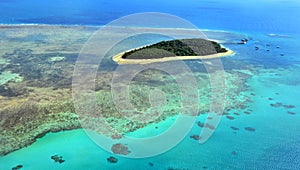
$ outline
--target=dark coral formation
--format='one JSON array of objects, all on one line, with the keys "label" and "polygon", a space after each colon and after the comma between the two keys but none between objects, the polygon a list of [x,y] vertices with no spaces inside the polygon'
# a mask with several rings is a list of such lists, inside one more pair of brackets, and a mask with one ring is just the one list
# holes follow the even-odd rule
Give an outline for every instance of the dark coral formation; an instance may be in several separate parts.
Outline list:
[{"label": "dark coral formation", "polygon": [[256,131],[255,130],[255,128],[249,127],[245,127],[245,130],[252,132]]},{"label": "dark coral formation", "polygon": [[108,159],[107,157],[107,161],[110,163],[117,163],[118,161],[118,159],[112,156],[111,155]]},{"label": "dark coral formation", "polygon": [[214,126],[207,123],[201,123],[200,121],[196,124],[200,127],[203,128],[207,128],[211,130],[214,130],[216,128]]},{"label": "dark coral formation", "polygon": [[147,164],[151,167],[155,166],[154,165],[154,163],[150,162]]},{"label": "dark coral formation", "polygon": [[205,123],[201,123],[200,120],[197,124],[198,126],[202,128],[205,127]]},{"label": "dark coral formation", "polygon": [[288,110],[288,114],[293,115],[295,115],[297,113],[289,111]]},{"label": "dark coral formation", "polygon": [[231,154],[232,155],[237,155],[237,152],[236,151],[232,151]]},{"label": "dark coral formation", "polygon": [[24,167],[22,166],[24,165],[18,165],[14,167],[13,166],[12,170],[18,170]]},{"label": "dark coral formation", "polygon": [[60,164],[65,162],[65,161],[62,156],[56,155],[54,155],[50,157],[52,158],[50,159],[54,160],[55,163],[60,163]]},{"label": "dark coral formation", "polygon": [[186,168],[180,168],[168,167],[167,170],[189,170]]},{"label": "dark coral formation", "polygon": [[248,115],[252,113],[249,111],[243,111],[245,112],[243,113]]},{"label": "dark coral formation", "polygon": [[281,107],[288,109],[291,109],[297,107],[294,105],[284,104],[280,102],[275,102],[277,103],[273,103],[269,105],[276,108]]},{"label": "dark coral formation", "polygon": [[295,108],[295,106],[293,105],[283,105],[283,107],[288,109],[293,108]]},{"label": "dark coral formation", "polygon": [[235,118],[232,116],[226,116],[226,118],[230,120],[234,120]]},{"label": "dark coral formation", "polygon": [[239,130],[239,128],[232,126],[230,127],[231,129],[237,131],[235,130]]},{"label": "dark coral formation", "polygon": [[189,137],[195,140],[200,140],[202,138],[198,135],[192,135]]},{"label": "dark coral formation", "polygon": [[280,107],[284,105],[280,102],[275,102],[277,103],[270,104],[270,106],[275,107]]}]

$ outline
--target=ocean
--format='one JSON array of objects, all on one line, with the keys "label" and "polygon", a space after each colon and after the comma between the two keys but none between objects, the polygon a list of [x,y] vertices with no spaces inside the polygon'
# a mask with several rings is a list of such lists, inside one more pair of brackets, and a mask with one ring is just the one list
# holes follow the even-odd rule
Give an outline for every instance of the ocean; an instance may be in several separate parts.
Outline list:
[{"label": "ocean", "polygon": [[[80,27],[78,35],[67,29],[62,38],[58,34],[49,34],[43,39],[43,31],[38,28],[41,33],[31,39],[21,39],[16,32],[8,35],[3,27],[0,33],[0,46],[1,86],[18,76],[14,74],[13,69],[5,70],[5,53],[8,48],[25,49],[30,47],[30,43],[25,46],[18,45],[21,41],[48,43],[45,39],[54,35],[53,42],[71,42],[69,47],[64,49],[54,45],[52,53],[56,53],[55,49],[79,52],[81,46],[96,29],[94,27],[103,26],[121,17],[135,13],[152,12],[166,13],[178,16],[190,22],[206,33],[208,38],[220,40],[224,40],[224,46],[235,52],[234,56],[225,57],[221,59],[226,73],[230,74],[227,86],[229,95],[228,102],[232,104],[230,109],[225,110],[220,123],[211,137],[203,145],[191,137],[206,127],[199,127],[198,121],[203,122],[207,117],[199,115],[194,126],[182,141],[172,149],[156,156],[145,158],[128,158],[113,154],[96,145],[82,129],[70,130],[53,133],[48,133],[30,145],[0,157],[0,170],[10,169],[21,164],[23,169],[37,170],[42,169],[105,169],[138,170],[143,169],[176,170],[225,169],[300,169],[300,106],[299,102],[300,90],[300,33],[300,2],[296,0],[255,0],[251,1],[223,0],[206,1],[202,0],[146,1],[117,1],[91,0],[87,1],[75,0],[52,0],[47,1],[29,0],[25,1],[17,0],[0,0],[0,24],[4,26],[30,26],[30,30],[40,26],[64,26],[76,29]],[[126,134],[134,136],[154,136],[164,132],[176,118],[170,117],[164,120]],[[186,63],[198,75],[199,60],[192,60]],[[65,162],[61,163],[54,162],[50,157],[54,155],[63,156]],[[228,43],[239,41],[243,38],[249,39],[248,44],[240,45]],[[111,156],[118,158],[118,163],[112,163],[106,160]],[[245,104],[242,108],[235,106],[233,100]],[[85,26],[93,27],[86,33],[80,29]],[[4,102],[9,99],[1,97],[0,102]],[[242,79],[240,83],[234,79],[238,77]],[[76,47],[72,48],[72,42],[76,42]],[[33,52],[32,56],[42,56]],[[50,69],[56,69],[55,65]]]}]

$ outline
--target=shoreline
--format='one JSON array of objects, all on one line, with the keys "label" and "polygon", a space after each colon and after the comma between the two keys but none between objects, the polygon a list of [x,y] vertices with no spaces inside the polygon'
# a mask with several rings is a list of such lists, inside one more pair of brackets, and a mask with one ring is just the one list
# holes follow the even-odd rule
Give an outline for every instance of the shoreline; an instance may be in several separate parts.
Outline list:
[{"label": "shoreline", "polygon": [[[46,123],[39,127],[34,128],[33,132],[32,134],[28,133],[26,133],[21,137],[22,136],[15,137],[15,139],[8,144],[5,145],[5,148],[1,147],[0,152],[0,158],[20,149],[31,145],[37,141],[38,139],[43,137],[47,134],[49,133],[53,133],[65,131],[78,129],[82,128],[81,125],[77,119],[73,120],[66,118],[60,117],[66,121],[62,123],[54,123],[50,124]],[[8,133],[7,136],[11,136],[14,134]],[[67,116],[72,116],[72,114],[71,114]],[[6,129],[6,131],[11,131],[7,129]],[[22,127],[19,128],[22,129]]]},{"label": "shoreline", "polygon": [[121,57],[126,53],[126,52],[134,50],[137,50],[144,47],[140,47],[138,48],[133,49],[123,52],[122,52],[112,57],[112,60],[116,63],[121,65],[128,64],[148,64],[155,63],[172,61],[183,60],[194,60],[201,59],[199,60],[206,59],[210,59],[224,57],[228,56],[232,56],[235,54],[234,51],[230,50],[231,49],[226,48],[228,51],[224,53],[219,53],[207,55],[199,56],[182,56],[166,57],[154,59],[125,59]]},{"label": "shoreline", "polygon": [[5,156],[9,154],[19,150],[21,149],[29,146],[36,142],[38,139],[42,138],[46,135],[50,133],[56,133],[65,131],[69,131],[79,129],[83,129],[81,128],[83,127],[74,125],[74,127],[70,127],[60,128],[61,127],[45,130],[44,130],[40,133],[39,133],[35,136],[32,138],[27,139],[25,142],[20,145],[12,147],[6,150],[0,152],[0,158]]}]

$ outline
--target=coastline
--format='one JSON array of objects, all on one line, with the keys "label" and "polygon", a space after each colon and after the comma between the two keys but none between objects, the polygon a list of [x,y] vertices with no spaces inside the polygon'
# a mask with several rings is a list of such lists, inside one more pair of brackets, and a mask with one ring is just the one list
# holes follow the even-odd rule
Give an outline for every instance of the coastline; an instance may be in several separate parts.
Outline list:
[{"label": "coastline", "polygon": [[[46,134],[51,133],[55,133],[59,132],[72,130],[81,129],[81,125],[76,123],[71,123],[65,127],[56,127],[48,129],[43,129],[38,132],[37,133],[35,136],[27,136],[29,137],[22,140],[25,140],[21,143],[12,143],[12,144],[9,148],[1,149],[0,156],[0,158],[18,150],[31,145],[37,141],[39,139],[45,136]],[[16,145],[13,145],[14,144]]]},{"label": "coastline", "polygon": [[[226,48],[228,51],[224,53],[218,53],[209,55],[197,56],[180,56],[168,57],[153,59],[125,59],[121,57],[127,52],[123,52],[116,55],[112,57],[112,60],[118,64],[122,65],[125,64],[146,64],[164,62],[181,60],[185,60],[210,59],[223,57],[235,55],[234,51],[230,50],[231,49]],[[128,51],[136,50],[142,48],[142,47],[138,48],[129,50]]]},{"label": "coastline", "polygon": [[[47,115],[38,115],[39,117],[33,122],[28,122],[31,124],[27,125],[19,124],[19,123],[15,125],[16,127],[12,129],[3,127],[3,131],[1,135],[5,135],[5,138],[2,138],[0,150],[0,157],[4,156],[15,151],[23,148],[28,146],[32,144],[50,132],[54,133],[62,131],[78,129],[82,127],[76,115],[72,113],[54,113]],[[22,134],[19,134],[21,130]]]}]

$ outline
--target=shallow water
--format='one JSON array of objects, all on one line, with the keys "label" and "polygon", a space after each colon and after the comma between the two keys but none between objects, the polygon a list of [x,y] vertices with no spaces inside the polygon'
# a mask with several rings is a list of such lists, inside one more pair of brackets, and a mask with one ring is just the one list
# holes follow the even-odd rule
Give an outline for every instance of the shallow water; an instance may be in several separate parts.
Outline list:
[{"label": "shallow water", "polygon": [[[205,144],[200,144],[189,136],[198,134],[202,128],[197,125],[198,121],[204,122],[206,114],[199,116],[192,129],[182,142],[170,151],[154,157],[141,159],[130,159],[109,153],[100,148],[86,135],[82,129],[47,134],[28,147],[15,151],[5,156],[0,157],[0,169],[10,169],[19,164],[23,165],[23,169],[182,169],[300,169],[299,155],[300,129],[300,110],[299,99],[300,91],[299,36],[300,24],[295,22],[300,15],[299,11],[300,4],[296,1],[289,1],[285,3],[281,1],[246,2],[222,1],[190,1],[190,3],[176,1],[169,6],[167,2],[163,2],[158,5],[156,1],[146,2],[129,2],[129,7],[125,9],[116,1],[104,3],[99,1],[88,4],[76,1],[72,5],[58,1],[43,3],[39,1],[31,0],[30,2],[16,1],[1,1],[0,6],[5,7],[6,12],[1,13],[0,22],[4,24],[36,23],[41,24],[75,24],[98,25],[106,24],[113,19],[134,12],[152,11],[167,12],[180,16],[191,21],[198,26],[205,29],[230,30],[231,32],[206,33],[208,37],[230,41],[246,37],[251,40],[245,45],[224,44],[236,53],[233,57],[222,58],[225,71],[229,73],[238,73],[245,77],[247,81],[240,95],[234,99],[243,101],[247,98],[246,108],[234,108],[227,110],[213,136]],[[38,28],[41,33],[34,36],[24,36],[24,34],[33,32],[25,29],[17,34],[15,29],[9,33],[1,31],[1,37],[5,37],[0,42],[1,56],[16,49],[32,48],[37,58],[51,49],[57,49],[47,57],[55,57],[60,53],[69,54],[72,59],[72,54],[78,52],[82,44],[94,30],[85,32],[84,30],[61,29],[58,34]],[[129,134],[133,136],[153,136],[162,132],[172,123],[172,116],[165,121],[145,127]],[[37,13],[30,13],[20,10],[14,13],[9,12],[24,6],[28,9],[46,4],[51,10],[37,9]],[[4,83],[9,79],[14,79],[18,76],[2,70],[0,85]],[[187,62],[194,72],[203,71],[199,66],[199,61],[189,61]],[[56,154],[62,156],[65,162],[61,164],[54,162],[50,157]],[[106,161],[109,156],[118,157],[118,163],[113,164]],[[38,42],[48,44],[45,48],[37,47]],[[69,38],[73,39],[68,43],[76,43],[76,46],[70,46],[66,43]],[[0,60],[1,67],[7,61]],[[110,12],[112,8],[117,9],[116,13]],[[233,83],[228,85],[233,88],[237,86]],[[255,46],[259,47],[259,50],[255,50]],[[61,8],[55,8],[61,4]],[[97,5],[102,7],[98,10]]]}]

